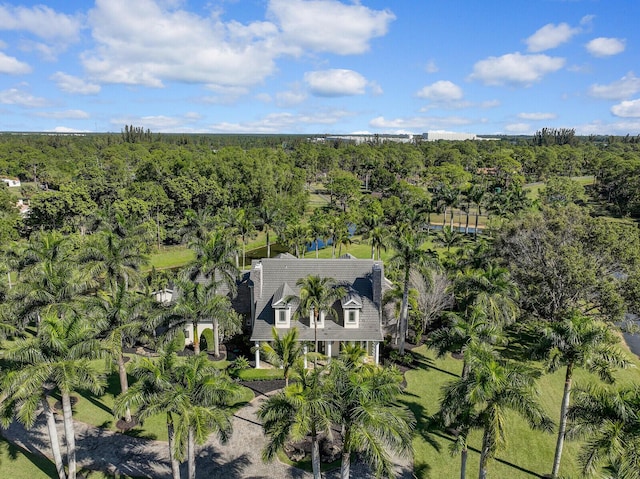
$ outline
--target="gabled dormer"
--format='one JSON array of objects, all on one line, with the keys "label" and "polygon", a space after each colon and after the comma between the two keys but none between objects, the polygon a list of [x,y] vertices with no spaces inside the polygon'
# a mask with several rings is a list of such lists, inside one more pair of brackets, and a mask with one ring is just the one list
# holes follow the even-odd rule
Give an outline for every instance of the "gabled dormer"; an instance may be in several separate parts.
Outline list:
[{"label": "gabled dormer", "polygon": [[355,329],[359,327],[360,312],[362,309],[362,301],[358,293],[352,290],[350,290],[346,296],[341,299],[341,303],[343,311],[343,324],[346,329]]},{"label": "gabled dormer", "polygon": [[294,296],[294,292],[290,286],[286,283],[284,283],[275,291],[272,301],[272,305],[274,313],[274,324],[276,328],[291,328],[291,305],[286,299]]}]

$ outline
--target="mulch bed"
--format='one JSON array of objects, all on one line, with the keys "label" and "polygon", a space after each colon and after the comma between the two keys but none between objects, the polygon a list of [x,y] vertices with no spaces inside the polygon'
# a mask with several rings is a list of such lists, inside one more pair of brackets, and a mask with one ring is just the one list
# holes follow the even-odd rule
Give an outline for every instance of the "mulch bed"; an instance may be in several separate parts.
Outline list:
[{"label": "mulch bed", "polygon": [[265,395],[274,391],[284,388],[285,384],[284,379],[278,379],[276,380],[252,381],[240,381],[240,384],[254,391],[256,394]]}]

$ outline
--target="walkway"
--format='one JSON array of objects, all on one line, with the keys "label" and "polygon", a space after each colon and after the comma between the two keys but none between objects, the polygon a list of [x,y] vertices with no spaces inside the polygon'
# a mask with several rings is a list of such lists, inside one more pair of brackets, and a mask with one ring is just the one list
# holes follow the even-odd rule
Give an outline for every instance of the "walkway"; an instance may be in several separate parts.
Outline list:
[{"label": "walkway", "polygon": [[[261,459],[261,452],[265,442],[261,426],[256,417],[256,412],[265,396],[258,396],[235,414],[233,421],[233,434],[228,443],[223,445],[216,439],[210,439],[199,451],[197,462],[197,476],[209,479],[297,479],[312,478],[311,474],[283,464],[277,460],[266,465]],[[104,430],[83,423],[75,422],[79,466],[90,469],[148,478],[171,478],[166,442],[146,440]],[[44,420],[39,420],[31,430],[27,431],[19,424],[14,422],[9,429],[1,431],[4,437],[31,452],[50,456],[49,441]],[[412,468],[408,462],[398,463],[398,478],[407,479],[412,478]],[[367,478],[371,476],[362,464],[353,464],[351,478]],[[339,469],[322,475],[327,479],[339,479]],[[63,437],[62,421],[58,420],[59,434]]]}]

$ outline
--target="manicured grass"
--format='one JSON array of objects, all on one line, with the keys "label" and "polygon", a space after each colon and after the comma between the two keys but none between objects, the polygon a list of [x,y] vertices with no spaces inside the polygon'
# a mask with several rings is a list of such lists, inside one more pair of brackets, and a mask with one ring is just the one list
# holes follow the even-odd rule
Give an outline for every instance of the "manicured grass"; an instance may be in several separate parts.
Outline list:
[{"label": "manicured grass", "polygon": [[[461,374],[462,362],[449,356],[443,359],[436,359],[433,353],[423,346],[414,350],[421,359],[421,367],[407,372],[406,377],[408,384],[403,401],[416,415],[418,422],[418,431],[414,440],[415,456],[415,476],[420,479],[432,479],[459,476],[460,456],[450,456],[448,449],[452,442],[451,438],[441,433],[429,431],[428,417],[438,410],[441,387]],[[556,434],[530,430],[526,422],[513,414],[507,414],[507,447],[499,452],[489,466],[489,476],[497,478],[528,479],[550,473],[555,450]],[[558,421],[564,382],[564,369],[552,374],[543,376],[539,384],[541,392],[540,401],[552,419]],[[562,477],[579,477],[579,466],[576,459],[581,444],[574,441],[566,441],[564,449],[560,473]],[[478,475],[479,448],[481,441],[481,432],[471,434],[466,476],[473,477]],[[640,381],[639,362],[635,356],[629,353],[630,358],[637,367],[616,373],[617,382],[621,384]],[[595,377],[581,370],[576,370],[574,385],[584,384],[589,381],[598,381]],[[441,451],[436,451],[425,438],[432,438],[439,446]]]},{"label": "manicured grass", "polygon": [[[31,453],[11,443],[0,437],[0,477],[11,479],[36,479],[57,477],[57,473],[53,462],[48,459],[37,454]],[[87,479],[135,479],[131,476],[121,475],[116,476],[107,474],[99,471],[90,471],[81,468],[79,472]]]},{"label": "manicured grass", "polygon": [[238,371],[236,375],[239,379],[244,381],[263,380],[282,379],[284,378],[282,369],[258,369],[252,368]]},{"label": "manicured grass", "polygon": [[159,251],[150,255],[150,267],[154,267],[157,269],[168,269],[183,266],[195,258],[194,252],[185,246],[179,245],[181,246],[176,246],[164,247]]}]

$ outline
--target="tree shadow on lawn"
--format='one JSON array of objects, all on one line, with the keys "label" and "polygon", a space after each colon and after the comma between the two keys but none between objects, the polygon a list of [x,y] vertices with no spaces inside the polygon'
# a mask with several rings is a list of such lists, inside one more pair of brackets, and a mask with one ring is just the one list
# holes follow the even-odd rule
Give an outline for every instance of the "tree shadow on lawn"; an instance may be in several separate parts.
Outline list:
[{"label": "tree shadow on lawn", "polygon": [[[441,447],[437,439],[441,439],[453,443],[455,439],[454,436],[443,431],[441,426],[435,418],[428,414],[424,406],[416,401],[402,400],[400,402],[410,409],[416,418],[416,432],[423,440],[434,448],[438,453],[442,453]],[[507,466],[534,477],[541,478],[547,477],[546,475],[540,474],[498,457],[494,457],[493,460]],[[420,463],[415,466],[415,477],[429,477],[424,475],[430,471],[430,466],[425,463]],[[480,454],[480,449],[468,445],[468,450]],[[417,395],[405,393],[405,396],[418,398]]]},{"label": "tree shadow on lawn", "polygon": [[34,453],[8,441],[0,436],[0,464],[0,468],[4,469],[11,470],[11,462],[17,461],[21,455],[22,456],[48,477],[57,477],[57,472],[55,466],[47,457],[43,456],[40,452]]},{"label": "tree shadow on lawn", "polygon": [[77,437],[78,451],[78,462],[86,469],[103,471],[109,474],[122,474],[135,477],[170,477],[170,468],[168,457],[167,443],[162,443],[134,438],[101,430],[96,428],[90,428],[83,436]]}]

